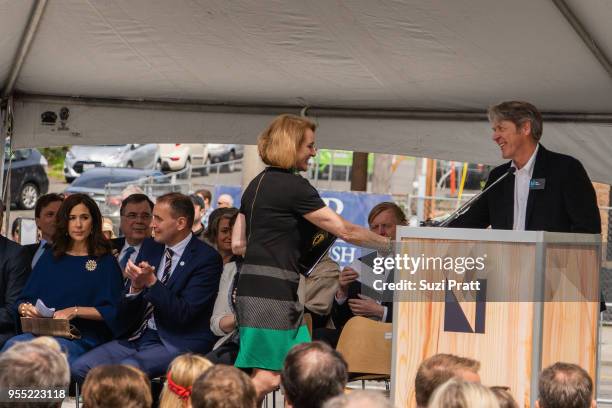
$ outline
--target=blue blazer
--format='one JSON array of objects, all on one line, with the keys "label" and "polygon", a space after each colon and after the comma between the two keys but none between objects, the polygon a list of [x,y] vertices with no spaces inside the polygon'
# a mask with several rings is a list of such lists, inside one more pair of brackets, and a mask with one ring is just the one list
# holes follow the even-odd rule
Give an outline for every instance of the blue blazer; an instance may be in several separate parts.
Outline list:
[{"label": "blue blazer", "polygon": [[[120,315],[131,320],[126,327],[137,328],[143,320],[147,303],[154,305],[154,317],[159,336],[166,347],[171,351],[205,353],[211,350],[217,338],[210,330],[210,321],[219,286],[222,269],[222,258],[216,250],[193,236],[165,286],[159,280],[152,286],[143,290],[137,297],[130,299],[125,297],[120,308]],[[145,261],[157,268],[163,256],[165,245],[157,243],[152,239],[145,239],[135,263]]]}]

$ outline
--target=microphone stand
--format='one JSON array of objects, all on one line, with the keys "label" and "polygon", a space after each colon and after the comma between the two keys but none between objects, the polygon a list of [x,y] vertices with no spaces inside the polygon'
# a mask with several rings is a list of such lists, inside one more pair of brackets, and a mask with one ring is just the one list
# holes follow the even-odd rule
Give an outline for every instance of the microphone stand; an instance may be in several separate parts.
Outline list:
[{"label": "microphone stand", "polygon": [[473,204],[492,188],[499,183],[509,175],[515,173],[516,169],[515,167],[509,167],[507,171],[500,177],[492,183],[479,193],[474,196],[455,211],[445,219],[442,221],[438,222],[430,220],[423,222],[422,226],[443,227],[447,227],[451,223],[470,209]]}]

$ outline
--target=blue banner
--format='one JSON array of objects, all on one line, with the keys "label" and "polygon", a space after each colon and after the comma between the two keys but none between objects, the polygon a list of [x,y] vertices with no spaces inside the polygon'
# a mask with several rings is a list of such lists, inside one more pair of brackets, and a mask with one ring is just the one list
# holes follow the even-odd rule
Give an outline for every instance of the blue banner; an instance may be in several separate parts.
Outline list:
[{"label": "blue banner", "polygon": [[[319,194],[329,207],[335,211],[344,218],[353,223],[368,228],[367,218],[370,211],[377,204],[384,201],[393,201],[391,195],[385,195],[360,192],[344,192],[321,190]],[[361,256],[359,248],[342,240],[337,240],[335,244],[330,250],[329,256],[342,267],[348,265],[354,260],[356,256]]]}]

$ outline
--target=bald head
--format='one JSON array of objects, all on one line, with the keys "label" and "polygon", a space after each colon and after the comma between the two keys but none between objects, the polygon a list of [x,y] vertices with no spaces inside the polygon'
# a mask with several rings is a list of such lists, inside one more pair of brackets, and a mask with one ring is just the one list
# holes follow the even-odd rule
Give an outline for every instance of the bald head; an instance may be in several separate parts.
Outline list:
[{"label": "bald head", "polygon": [[333,397],[342,393],[348,380],[347,365],[341,355],[326,344],[319,342],[299,344],[290,350],[286,358],[281,375],[281,383],[289,405],[295,408],[320,408],[324,402]]}]

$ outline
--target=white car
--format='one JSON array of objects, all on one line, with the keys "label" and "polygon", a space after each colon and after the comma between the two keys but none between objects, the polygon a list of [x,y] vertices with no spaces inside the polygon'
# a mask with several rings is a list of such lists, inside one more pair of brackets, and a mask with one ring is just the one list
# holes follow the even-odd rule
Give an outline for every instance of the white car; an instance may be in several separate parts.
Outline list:
[{"label": "white car", "polygon": [[208,150],[206,144],[185,144],[177,143],[175,144],[160,144],[160,151],[162,167],[162,170],[167,171],[176,171],[184,169],[187,167],[205,165],[208,157]]},{"label": "white car", "polygon": [[85,171],[91,168],[98,167],[119,167],[145,169],[161,169],[161,162],[159,148],[157,144],[125,144],[119,145],[80,146],[76,145],[71,147],[66,154],[64,164],[64,175],[67,182],[71,182]]}]

